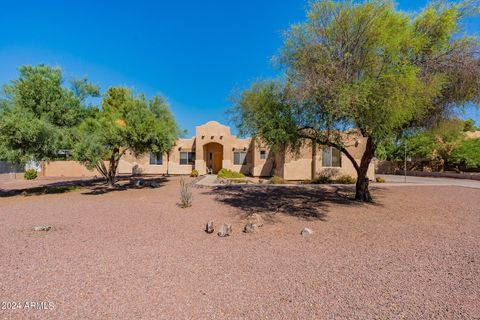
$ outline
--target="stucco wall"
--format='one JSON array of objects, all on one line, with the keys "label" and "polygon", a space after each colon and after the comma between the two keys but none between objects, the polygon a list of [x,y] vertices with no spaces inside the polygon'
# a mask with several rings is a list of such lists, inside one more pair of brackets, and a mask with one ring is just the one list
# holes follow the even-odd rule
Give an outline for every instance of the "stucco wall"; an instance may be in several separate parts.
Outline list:
[{"label": "stucco wall", "polygon": [[43,166],[44,170],[43,172],[43,176],[48,177],[95,177],[95,176],[99,177],[102,175],[96,170],[90,171],[84,166],[78,162],[74,161],[52,161],[48,162],[45,162]]},{"label": "stucco wall", "polygon": [[[222,167],[254,176],[266,176],[277,175],[289,180],[303,180],[311,178],[312,160],[312,149],[308,144],[301,148],[299,154],[294,154],[280,150],[274,153],[255,139],[240,139],[235,136],[231,135],[230,128],[215,121],[196,127],[195,136],[189,139],[181,139],[177,140],[172,150],[167,154],[163,154],[163,164],[159,165],[149,164],[151,155],[147,154],[137,157],[128,152],[121,158],[118,169],[118,174],[130,174],[134,173],[147,174],[190,174],[195,167],[201,175],[206,173],[206,160],[209,150],[218,150],[220,145],[222,150]],[[99,176],[99,172],[88,170],[79,163],[72,161],[54,161],[46,164],[45,176],[56,177],[88,177]],[[360,158],[365,147],[365,139],[350,135],[345,137],[349,151],[356,159]],[[342,154],[342,168],[335,168],[339,175],[347,174],[356,177],[356,171],[348,158]],[[192,151],[196,153],[195,165],[180,165],[180,152]],[[246,164],[240,165],[233,165],[234,151],[246,151]],[[327,168],[322,168],[322,147],[317,145],[316,160],[317,175]],[[368,174],[369,178],[374,179],[374,165],[372,164]],[[266,159],[260,159],[260,153],[263,149],[266,153]],[[217,146],[212,149],[212,145]]]}]

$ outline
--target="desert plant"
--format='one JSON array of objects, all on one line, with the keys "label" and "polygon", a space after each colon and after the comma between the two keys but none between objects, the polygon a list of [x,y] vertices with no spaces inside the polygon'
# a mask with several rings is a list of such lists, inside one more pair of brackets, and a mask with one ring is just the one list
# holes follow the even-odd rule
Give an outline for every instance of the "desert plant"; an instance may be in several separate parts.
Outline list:
[{"label": "desert plant", "polygon": [[37,178],[38,176],[37,171],[34,169],[28,169],[30,170],[26,170],[24,174],[24,178],[27,180],[33,180]]},{"label": "desert plant", "polygon": [[223,168],[223,169],[220,170],[217,175],[220,178],[244,178],[245,176],[244,174],[228,169]]},{"label": "desert plant", "polygon": [[269,182],[272,184],[285,184],[285,179],[279,176],[272,176],[274,177],[270,178]]},{"label": "desert plant", "polygon": [[199,174],[198,170],[194,169],[193,169],[190,174],[190,177],[198,177],[199,175]]},{"label": "desert plant", "polygon": [[180,181],[180,201],[178,204],[179,207],[184,208],[190,207],[192,204],[193,197],[190,188],[190,184],[186,182],[186,181],[183,177]]},{"label": "desert plant", "polygon": [[385,179],[381,177],[376,177],[376,182],[379,183],[385,183]]},{"label": "desert plant", "polygon": [[356,179],[353,177],[349,175],[342,175],[335,179],[335,182],[341,184],[354,184],[356,183]]},{"label": "desert plant", "polygon": [[330,176],[326,175],[320,175],[318,178],[311,180],[311,183],[314,184],[329,184],[333,182],[333,180]]}]

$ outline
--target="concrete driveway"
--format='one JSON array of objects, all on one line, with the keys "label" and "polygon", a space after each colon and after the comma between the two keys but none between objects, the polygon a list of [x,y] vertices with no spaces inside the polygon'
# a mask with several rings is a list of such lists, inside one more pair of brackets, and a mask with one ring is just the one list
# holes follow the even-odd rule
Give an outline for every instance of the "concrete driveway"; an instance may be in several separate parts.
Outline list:
[{"label": "concrete driveway", "polygon": [[407,176],[405,184],[405,177],[398,175],[388,175],[378,174],[375,176],[384,178],[386,181],[385,185],[393,185],[397,186],[404,185],[418,185],[441,186],[456,186],[480,189],[480,181],[475,180],[463,179],[445,178],[427,177]]}]

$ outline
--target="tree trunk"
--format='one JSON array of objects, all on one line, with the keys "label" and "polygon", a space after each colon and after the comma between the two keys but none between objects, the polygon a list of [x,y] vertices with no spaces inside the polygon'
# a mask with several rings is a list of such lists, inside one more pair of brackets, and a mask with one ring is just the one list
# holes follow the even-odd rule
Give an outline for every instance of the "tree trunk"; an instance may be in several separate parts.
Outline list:
[{"label": "tree trunk", "polygon": [[167,152],[167,166],[166,175],[169,176],[169,164],[170,158],[169,160],[170,152],[171,151]]},{"label": "tree trunk", "polygon": [[114,186],[116,182],[116,173],[118,165],[120,158],[119,149],[117,148],[113,148],[109,163],[109,167],[108,172],[106,178],[108,186],[108,188],[114,188]]},{"label": "tree trunk", "polygon": [[367,175],[369,166],[374,155],[375,151],[375,146],[371,138],[368,137],[365,151],[362,157],[360,165],[357,170],[357,175],[356,190],[355,199],[359,201],[368,202],[372,202],[372,198],[369,189],[369,184]]}]

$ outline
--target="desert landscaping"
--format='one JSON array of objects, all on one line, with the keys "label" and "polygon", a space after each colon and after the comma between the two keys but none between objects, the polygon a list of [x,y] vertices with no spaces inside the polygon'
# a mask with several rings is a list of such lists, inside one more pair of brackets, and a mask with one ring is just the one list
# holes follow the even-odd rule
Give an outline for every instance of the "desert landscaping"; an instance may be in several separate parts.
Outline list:
[{"label": "desert landscaping", "polygon": [[[368,204],[350,200],[354,190],[349,186],[312,186],[238,185],[214,187],[192,187],[193,206],[183,209],[178,206],[180,177],[157,178],[158,188],[118,188],[111,191],[93,184],[58,194],[4,192],[20,185],[11,180],[0,181],[3,196],[0,200],[0,231],[2,277],[0,285],[3,300],[23,302],[27,301],[52,303],[53,308],[42,310],[10,310],[1,314],[4,319],[141,319],[295,319],[302,318],[331,319],[335,318],[472,319],[480,317],[480,219],[478,204],[471,200],[480,198],[480,189],[445,186],[371,186],[376,203]],[[241,232],[252,214],[264,224],[252,233]],[[232,224],[232,234],[220,238],[216,233],[222,223]],[[205,223],[214,221],[215,233],[205,233]],[[50,226],[49,231],[34,231],[35,226]],[[314,233],[305,237],[299,233],[306,227]]]}]

